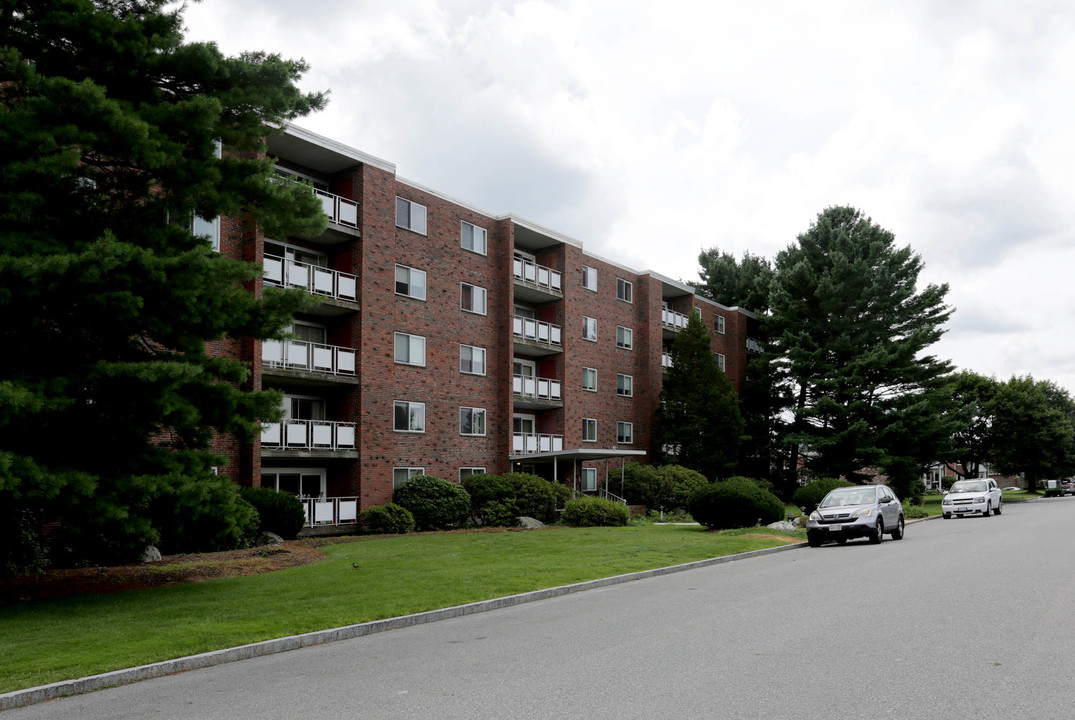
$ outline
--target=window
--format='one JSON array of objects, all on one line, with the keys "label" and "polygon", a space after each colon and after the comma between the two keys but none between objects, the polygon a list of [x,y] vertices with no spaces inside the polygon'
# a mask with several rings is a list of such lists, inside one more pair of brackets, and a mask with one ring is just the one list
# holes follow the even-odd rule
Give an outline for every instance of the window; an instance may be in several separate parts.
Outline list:
[{"label": "window", "polygon": [[486,410],[481,408],[460,407],[460,416],[459,431],[461,435],[469,435],[484,436],[486,433]]},{"label": "window", "polygon": [[423,475],[425,471],[423,467],[395,467],[393,470],[393,490],[407,480],[418,475]]},{"label": "window", "polygon": [[617,328],[617,347],[628,349],[633,349],[633,330],[630,328],[619,326]]},{"label": "window", "polygon": [[617,374],[617,395],[629,397],[633,396],[633,375]]},{"label": "window", "polygon": [[583,389],[589,391],[596,392],[597,388],[597,370],[594,368],[583,367],[582,370],[583,375],[582,384]]},{"label": "window", "polygon": [[460,344],[460,372],[479,375],[485,375],[486,371],[486,350],[483,348]]},{"label": "window", "polygon": [[622,301],[633,303],[633,284],[630,282],[617,277],[617,298]]},{"label": "window", "polygon": [[584,316],[583,319],[583,338],[590,341],[597,341],[597,321],[595,318]]},{"label": "window", "polygon": [[422,336],[412,335],[404,333],[395,333],[395,350],[394,359],[396,363],[420,366],[424,367],[426,363],[426,338]]},{"label": "window", "polygon": [[584,266],[582,272],[583,275],[582,282],[584,288],[596,292],[597,290],[597,271],[595,268]]},{"label": "window", "polygon": [[396,294],[422,300],[426,300],[426,272],[402,265],[397,264],[395,267],[395,290]]},{"label": "window", "polygon": [[487,469],[484,467],[462,467],[459,471],[459,477],[460,481],[470,476],[485,474]]},{"label": "window", "polygon": [[193,215],[191,230],[194,235],[208,238],[212,245],[213,250],[220,252],[220,217],[209,220],[197,215]]},{"label": "window", "polygon": [[461,224],[461,248],[483,255],[487,253],[487,234],[485,229],[464,221]]},{"label": "window", "polygon": [[617,444],[633,444],[633,423],[620,421],[617,424]]},{"label": "window", "polygon": [[400,197],[396,197],[396,226],[413,231],[420,234],[425,235],[427,231],[426,216],[426,206],[412,202]]},{"label": "window", "polygon": [[716,315],[714,319],[714,326],[716,334],[725,334],[725,318],[720,315]]},{"label": "window", "polygon": [[394,401],[394,430],[400,432],[425,432],[425,403],[402,401]]},{"label": "window", "polygon": [[597,442],[597,420],[593,418],[583,418],[583,442]]},{"label": "window", "polygon": [[596,491],[597,468],[582,468],[582,492],[592,492]]},{"label": "window", "polygon": [[461,308],[466,311],[484,315],[486,314],[486,290],[481,287],[472,285],[465,283],[461,283]]},{"label": "window", "polygon": [[715,357],[716,363],[720,370],[725,372],[726,368],[726,359],[724,354],[719,353],[715,353]]}]

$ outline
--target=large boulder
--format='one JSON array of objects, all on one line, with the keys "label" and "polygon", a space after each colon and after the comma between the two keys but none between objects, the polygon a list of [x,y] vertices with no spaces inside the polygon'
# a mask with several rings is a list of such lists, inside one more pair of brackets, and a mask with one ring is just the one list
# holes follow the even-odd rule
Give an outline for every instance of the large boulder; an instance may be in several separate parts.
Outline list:
[{"label": "large boulder", "polygon": [[255,542],[255,546],[275,545],[279,545],[283,543],[283,538],[279,535],[270,531],[262,531]]},{"label": "large boulder", "polygon": [[545,526],[544,523],[534,518],[525,516],[518,517],[518,526],[524,528],[541,528]]},{"label": "large boulder", "polygon": [[796,526],[792,522],[784,521],[779,521],[768,524],[766,527],[772,529],[790,532],[795,530]]},{"label": "large boulder", "polygon": [[158,548],[152,545],[148,545],[144,550],[141,557],[141,562],[160,562],[162,559],[162,555]]}]

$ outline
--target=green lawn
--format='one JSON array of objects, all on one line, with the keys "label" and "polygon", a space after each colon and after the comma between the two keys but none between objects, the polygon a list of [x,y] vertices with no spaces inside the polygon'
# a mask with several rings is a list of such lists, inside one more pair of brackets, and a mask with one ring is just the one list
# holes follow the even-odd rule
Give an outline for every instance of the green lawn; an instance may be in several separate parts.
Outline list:
[{"label": "green lawn", "polygon": [[0,693],[283,636],[436,609],[529,591],[785,544],[780,539],[751,537],[754,529],[713,534],[696,526],[644,525],[621,528],[550,529],[525,532],[491,532],[375,537],[324,547],[327,559],[314,564],[263,575],[225,579],[105,595],[0,605]]}]

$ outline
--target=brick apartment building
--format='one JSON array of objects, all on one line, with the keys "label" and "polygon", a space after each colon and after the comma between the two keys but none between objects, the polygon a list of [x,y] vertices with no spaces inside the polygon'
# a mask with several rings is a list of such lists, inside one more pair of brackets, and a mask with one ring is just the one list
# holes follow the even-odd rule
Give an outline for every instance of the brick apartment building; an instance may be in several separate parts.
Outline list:
[{"label": "brick apartment building", "polygon": [[755,315],[699,298],[690,286],[649,271],[640,272],[587,253],[580,242],[515,216],[493,216],[396,176],[394,165],[294,126],[267,143],[280,174],[312,181],[331,222],[318,237],[266,237],[227,217],[199,231],[213,234],[222,253],[264,265],[265,275],[251,290],[261,293],[265,285],[305,289],[319,300],[315,308],[294,318],[293,339],[263,343],[246,339],[220,342],[217,350],[251,362],[251,389],[278,388],[285,394],[285,420],[266,426],[253,446],[220,437],[215,449],[229,461],[219,470],[244,485],[260,485],[307,496],[310,524],[351,521],[360,510],[391,501],[394,484],[419,472],[457,481],[472,472],[530,471],[587,493],[600,491],[603,477],[629,459],[647,459],[652,425],[671,343],[691,312],[698,312],[712,334],[712,348],[737,390],[743,381]]}]

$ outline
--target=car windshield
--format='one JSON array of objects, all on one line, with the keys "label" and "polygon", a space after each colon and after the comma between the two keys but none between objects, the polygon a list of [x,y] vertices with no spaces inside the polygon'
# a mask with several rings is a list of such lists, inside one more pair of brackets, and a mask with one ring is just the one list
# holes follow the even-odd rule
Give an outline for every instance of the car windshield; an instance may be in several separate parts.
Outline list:
[{"label": "car windshield", "polygon": [[832,507],[873,504],[877,501],[877,492],[875,488],[846,488],[832,491],[825,497],[820,506],[825,508]]},{"label": "car windshield", "polygon": [[956,493],[975,492],[983,492],[987,491],[987,483],[980,481],[958,481],[952,485],[950,492]]}]

